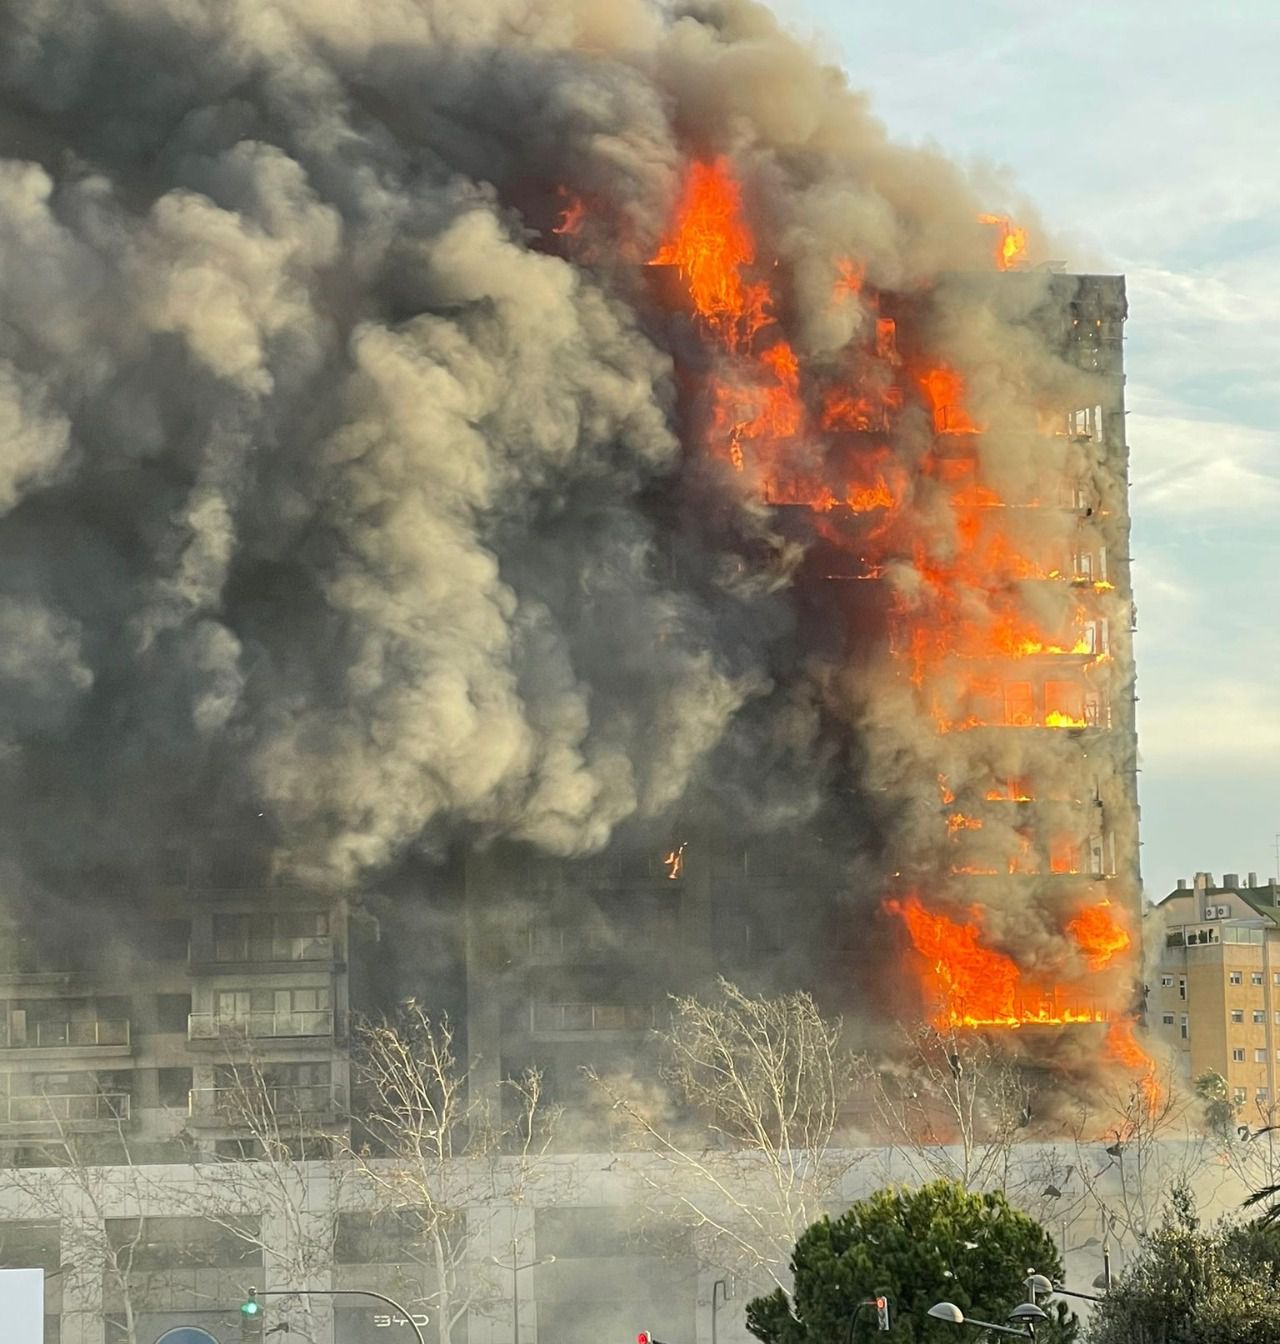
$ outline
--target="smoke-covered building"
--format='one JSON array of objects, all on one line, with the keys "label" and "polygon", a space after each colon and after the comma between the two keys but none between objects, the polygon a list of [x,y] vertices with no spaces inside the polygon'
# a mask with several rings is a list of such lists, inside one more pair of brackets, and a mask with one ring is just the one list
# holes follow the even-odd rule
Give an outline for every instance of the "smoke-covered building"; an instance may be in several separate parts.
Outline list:
[{"label": "smoke-covered building", "polygon": [[[350,1022],[408,999],[451,1017],[480,1084],[537,1066],[570,1118],[568,1147],[597,1141],[585,1069],[656,1085],[648,1052],[672,994],[703,992],[721,974],[753,991],[805,988],[863,1044],[886,1051],[902,1022],[988,1032],[1033,1057],[1047,1094],[1087,1097],[1105,1073],[1148,1067],[1133,1035],[1138,889],[1121,278],[1063,273],[1060,247],[1029,208],[992,216],[984,185],[933,151],[895,145],[846,80],[751,0],[301,3],[207,6],[176,0],[102,0],[91,23],[67,7],[12,5],[0,12],[0,1141],[15,1256],[80,1267],[49,1285],[66,1344],[129,1333],[131,1273],[168,1275],[149,1326],[279,1267],[272,1223],[232,1228],[244,1265],[206,1228],[144,1223],[198,1217],[179,1196],[262,1148],[245,1102],[283,1107],[312,1164],[351,1111]],[[495,1232],[494,1259],[547,1238],[563,1250],[536,1290],[597,1337],[589,1250],[622,1245],[610,1217],[587,1212]],[[376,1238],[357,1207],[325,1205],[328,1175],[314,1183],[330,1239],[294,1278],[350,1282]],[[575,1209],[608,1205],[604,1164],[577,1155]],[[99,1185],[143,1164],[159,1173],[145,1203]],[[57,1149],[77,1155],[57,1193],[31,1175]]]}]

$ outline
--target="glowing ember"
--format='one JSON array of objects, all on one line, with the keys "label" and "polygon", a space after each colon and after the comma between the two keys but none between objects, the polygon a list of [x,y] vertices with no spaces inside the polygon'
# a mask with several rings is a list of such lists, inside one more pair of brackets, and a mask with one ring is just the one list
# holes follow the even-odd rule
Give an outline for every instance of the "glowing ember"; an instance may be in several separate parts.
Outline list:
[{"label": "glowing ember", "polygon": [[1099,971],[1111,964],[1114,958],[1131,947],[1132,941],[1130,934],[1116,918],[1110,902],[1104,899],[1099,904],[1082,909],[1066,926],[1085,955],[1090,971]]},{"label": "glowing ember", "polygon": [[948,815],[946,819],[948,832],[953,833],[965,829],[972,830],[981,829],[984,823],[980,820],[957,812]]},{"label": "glowing ember", "polygon": [[1025,230],[1015,224],[1007,217],[989,214],[979,215],[979,222],[997,227],[999,231],[995,252],[996,266],[1003,271],[1013,269],[1024,262],[1027,249],[1027,239]]}]

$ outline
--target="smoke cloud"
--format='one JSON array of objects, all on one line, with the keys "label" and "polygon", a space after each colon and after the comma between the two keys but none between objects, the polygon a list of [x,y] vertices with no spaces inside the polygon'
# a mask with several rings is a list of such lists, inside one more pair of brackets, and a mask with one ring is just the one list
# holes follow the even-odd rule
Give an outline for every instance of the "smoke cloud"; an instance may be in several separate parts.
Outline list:
[{"label": "smoke cloud", "polygon": [[[1062,358],[1042,321],[1053,278],[1038,271],[980,293],[966,276],[993,268],[978,186],[933,150],[897,147],[837,71],[747,0],[659,7],[636,0],[276,0],[103,0],[92,12],[17,0],[0,17],[0,788],[6,860],[32,884],[70,896],[90,872],[130,873],[169,835],[215,814],[259,818],[283,870],[352,882],[419,848],[509,840],[561,857],[595,853],[631,822],[662,827],[691,807],[742,836],[812,831],[845,872],[871,873],[888,853],[906,875],[946,879],[955,856],[939,823],[938,776],[957,794],[1034,776],[1043,792],[1078,793],[1080,746],[1062,735],[1026,734],[983,746],[935,731],[850,572],[838,598],[817,596],[825,556],[850,547],[769,507],[767,451],[736,473],[700,442],[715,413],[708,387],[742,373],[646,266],[671,228],[691,162],[730,161],[772,290],[772,317],[809,376],[883,392],[896,377],[891,359],[862,354],[879,315],[868,294],[898,294],[919,348],[964,373],[981,480],[1008,499],[1027,495],[1056,452],[1063,476],[1115,491],[1089,442],[1033,440],[1038,404],[1091,404],[1089,376]],[[891,434],[897,504],[942,553],[963,547],[943,484],[925,469],[937,425],[914,391]],[[1043,897],[993,909],[987,931],[1036,966],[1077,959],[1048,886]],[[877,560],[899,613],[929,605],[920,557],[889,545]],[[1046,631],[1072,622],[1072,590],[1008,582],[1009,602]],[[961,836],[966,863],[1004,865],[1021,836],[1013,817]],[[1077,518],[1028,522],[1035,555],[1078,549]],[[824,470],[826,440],[805,430],[787,446],[794,474]],[[958,621],[989,613],[990,590],[958,586]],[[858,267],[846,301],[833,301],[845,259]]]}]

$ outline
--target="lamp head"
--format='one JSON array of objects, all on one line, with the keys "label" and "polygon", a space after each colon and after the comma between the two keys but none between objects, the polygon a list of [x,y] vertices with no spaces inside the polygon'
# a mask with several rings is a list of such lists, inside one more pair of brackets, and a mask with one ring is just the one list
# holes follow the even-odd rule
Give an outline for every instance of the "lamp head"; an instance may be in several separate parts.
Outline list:
[{"label": "lamp head", "polygon": [[1046,1313],[1038,1306],[1031,1303],[1022,1303],[1015,1307],[1008,1315],[1008,1319],[1019,1324],[1024,1324],[1028,1322],[1040,1323],[1048,1319]]},{"label": "lamp head", "polygon": [[928,1309],[927,1316],[954,1324],[963,1324],[965,1320],[964,1314],[958,1306],[949,1302],[939,1302]]},{"label": "lamp head", "polygon": [[1029,1293],[1041,1296],[1047,1296],[1055,1290],[1052,1282],[1047,1276],[1033,1271],[1029,1273],[1026,1284]]}]

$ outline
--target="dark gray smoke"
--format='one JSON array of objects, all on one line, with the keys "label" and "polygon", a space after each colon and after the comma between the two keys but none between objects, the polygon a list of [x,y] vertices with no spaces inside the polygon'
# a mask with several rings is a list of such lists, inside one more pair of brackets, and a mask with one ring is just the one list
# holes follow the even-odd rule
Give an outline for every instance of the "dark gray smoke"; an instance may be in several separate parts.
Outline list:
[{"label": "dark gray smoke", "polygon": [[[866,302],[832,303],[840,258],[857,259],[869,290],[911,296],[928,308],[917,335],[969,376],[983,472],[1012,496],[1041,473],[1033,400],[1090,397],[1030,319],[1047,296],[1047,276],[985,300],[950,276],[991,266],[985,199],[937,153],[895,147],[842,79],[747,0],[668,7],[621,0],[110,0],[86,9],[12,0],[0,13],[0,840],[18,880],[68,896],[93,880],[126,881],[175,833],[220,822],[257,825],[280,869],[350,881],[415,850],[505,840],[565,857],[596,852],[630,821],[659,830],[690,806],[740,836],[806,825],[872,871],[891,833],[917,869],[945,870],[935,780],[982,792],[998,777],[1077,778],[1078,749],[1031,735],[990,760],[956,737],[940,739],[885,659],[848,660],[858,626],[797,590],[812,542],[762,505],[758,478],[723,470],[694,443],[706,418],[697,390],[716,357],[643,266],[668,228],[690,158],[730,155],[771,276],[779,325],[809,369],[833,374],[876,314]],[[993,921],[1034,960],[1067,960],[1058,907],[1024,900]],[[910,473],[932,435],[924,407],[907,407],[893,450]],[[1011,594],[1050,625],[1070,616],[1065,589]],[[909,606],[920,580],[906,554],[885,567],[889,589]],[[1075,446],[1061,468],[1102,488],[1108,475]],[[1018,838],[994,824],[973,846],[1002,858]],[[1069,549],[1074,525],[1058,520],[1040,549]],[[931,529],[930,485],[919,481],[910,505]],[[572,238],[558,231],[575,200],[585,216]]]}]

